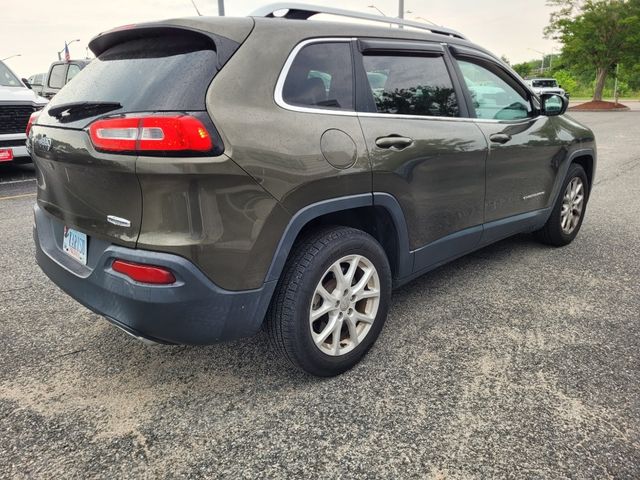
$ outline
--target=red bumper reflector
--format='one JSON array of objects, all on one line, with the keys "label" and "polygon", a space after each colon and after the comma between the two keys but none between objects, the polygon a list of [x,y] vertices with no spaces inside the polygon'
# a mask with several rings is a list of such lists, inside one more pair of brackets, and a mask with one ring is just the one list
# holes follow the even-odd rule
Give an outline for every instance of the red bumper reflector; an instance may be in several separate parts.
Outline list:
[{"label": "red bumper reflector", "polygon": [[0,162],[9,161],[13,160],[13,150],[11,149],[0,149]]},{"label": "red bumper reflector", "polygon": [[116,259],[112,265],[112,269],[115,271],[123,274],[138,282],[142,283],[162,285],[166,285],[175,283],[176,279],[173,273],[165,268],[121,260]]}]

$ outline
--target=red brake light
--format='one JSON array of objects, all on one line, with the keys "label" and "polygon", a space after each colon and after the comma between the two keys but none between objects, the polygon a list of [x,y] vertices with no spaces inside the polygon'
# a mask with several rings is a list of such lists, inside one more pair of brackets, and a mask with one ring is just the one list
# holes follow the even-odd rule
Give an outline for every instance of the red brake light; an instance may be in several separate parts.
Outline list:
[{"label": "red brake light", "polygon": [[172,272],[164,268],[156,266],[142,264],[116,259],[112,265],[112,269],[115,271],[123,274],[138,282],[150,284],[163,285],[172,284],[176,282],[176,278]]},{"label": "red brake light", "polygon": [[172,152],[181,151],[188,151],[203,152],[211,150],[213,146],[210,135],[203,124],[197,118],[187,115],[159,116],[123,117],[99,120],[90,125],[89,131],[92,142],[97,149],[116,152],[121,151],[168,151]]},{"label": "red brake light", "polygon": [[30,115],[26,128],[26,135],[29,136],[30,130],[40,114],[40,111],[35,111]]}]

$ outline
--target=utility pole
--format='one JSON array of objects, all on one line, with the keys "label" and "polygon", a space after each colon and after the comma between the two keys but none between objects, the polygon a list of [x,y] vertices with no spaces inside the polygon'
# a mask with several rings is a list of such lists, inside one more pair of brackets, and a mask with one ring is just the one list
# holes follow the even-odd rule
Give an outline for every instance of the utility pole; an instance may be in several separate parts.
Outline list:
[{"label": "utility pole", "polygon": [[619,102],[618,81],[619,65],[619,63],[618,62],[616,65],[615,81],[614,88],[614,100],[615,104],[618,104]]},{"label": "utility pole", "polygon": [[[399,4],[398,17],[401,21],[402,20],[404,19],[404,0],[399,0]],[[399,25],[399,28],[403,28],[403,25]]]},{"label": "utility pole", "polygon": [[225,16],[224,4],[224,0],[218,0],[218,15],[221,16]]}]

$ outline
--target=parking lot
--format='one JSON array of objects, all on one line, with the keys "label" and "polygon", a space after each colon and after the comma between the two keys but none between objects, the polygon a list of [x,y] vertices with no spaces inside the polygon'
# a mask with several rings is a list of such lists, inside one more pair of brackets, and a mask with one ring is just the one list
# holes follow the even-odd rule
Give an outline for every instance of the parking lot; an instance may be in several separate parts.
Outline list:
[{"label": "parking lot", "polygon": [[364,361],[349,373],[325,381],[293,371],[268,347],[266,336],[208,347],[146,346],[128,337],[60,292],[36,267],[31,233],[35,183],[31,168],[0,168],[0,220],[2,224],[0,268],[0,478],[122,478],[135,475],[151,477],[306,478],[640,478],[640,186],[640,111],[621,113],[581,113],[573,116],[595,129],[599,158],[596,184],[581,233],[575,242],[562,250],[541,246],[527,234],[506,240],[436,270],[397,291],[383,334]]}]

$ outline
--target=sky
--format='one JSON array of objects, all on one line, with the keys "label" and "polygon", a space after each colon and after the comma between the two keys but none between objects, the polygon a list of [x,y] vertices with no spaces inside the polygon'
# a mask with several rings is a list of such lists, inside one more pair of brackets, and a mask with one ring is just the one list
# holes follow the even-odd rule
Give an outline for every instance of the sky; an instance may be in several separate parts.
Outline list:
[{"label": "sky", "polygon": [[[85,58],[88,41],[97,34],[120,25],[195,15],[195,10],[189,0],[0,0],[2,27],[0,31],[0,60],[15,54],[22,55],[5,61],[19,77],[28,77],[34,74],[47,71],[51,62],[57,60],[57,51],[64,47],[64,42],[79,39],[69,47],[72,58]],[[405,0],[405,19],[423,17],[438,24],[459,30],[471,40],[498,55],[505,55],[513,64],[542,56],[531,49],[551,54],[551,48],[559,49],[553,41],[544,39],[542,31],[548,22],[550,11],[543,0]],[[319,0],[311,1],[297,0],[297,3],[309,3],[374,13],[368,6],[373,4],[389,16],[398,16],[398,0]],[[225,8],[227,16],[245,16],[258,7],[274,2],[274,0],[225,0]],[[202,15],[217,15],[217,0],[194,0]]]}]

